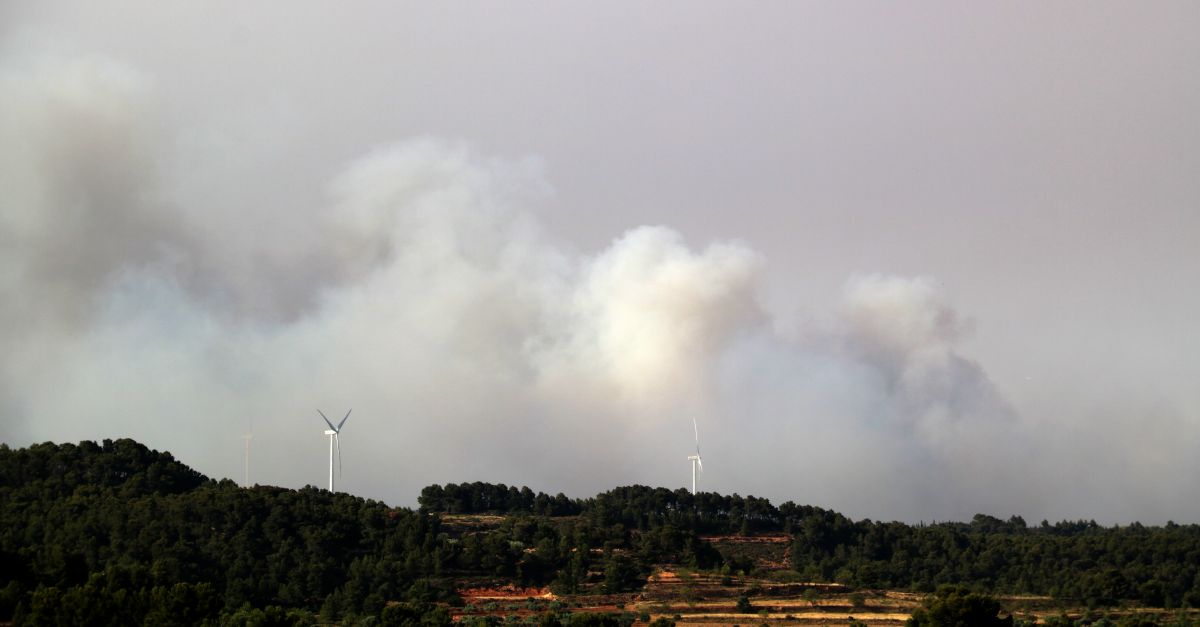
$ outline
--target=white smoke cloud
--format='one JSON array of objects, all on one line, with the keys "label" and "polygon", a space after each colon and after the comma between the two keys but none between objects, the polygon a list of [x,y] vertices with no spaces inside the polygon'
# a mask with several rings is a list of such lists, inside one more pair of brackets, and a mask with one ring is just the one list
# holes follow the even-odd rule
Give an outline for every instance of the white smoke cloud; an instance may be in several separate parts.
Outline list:
[{"label": "white smoke cloud", "polygon": [[5,355],[0,376],[0,438],[13,442],[130,436],[171,451],[210,475],[239,477],[242,432],[255,431],[253,479],[282,485],[324,484],[323,448],[317,406],[331,415],[355,407],[345,434],[346,490],[406,505],[428,483],[483,479],[584,496],[624,483],[684,485],[692,416],[701,422],[709,489],[799,500],[872,517],[916,519],[967,517],[976,512],[1038,514],[1063,483],[1043,478],[1040,458],[1057,450],[1028,436],[1028,427],[959,346],[971,329],[933,278],[867,275],[850,278],[827,324],[811,324],[793,339],[758,300],[767,261],[745,242],[719,241],[697,248],[669,226],[633,227],[593,254],[578,253],[555,241],[528,208],[550,195],[539,159],[487,159],[466,144],[425,138],[378,147],[346,167],[310,207],[206,207],[200,183],[221,167],[163,172],[219,156],[198,149],[183,160],[155,119],[149,82],[121,64],[89,58],[31,62],[21,57],[0,67],[0,345]]},{"label": "white smoke cloud", "polygon": [[567,392],[583,381],[599,378],[619,399],[650,400],[656,397],[676,398],[681,391],[694,391],[695,383],[709,377],[705,371],[739,331],[760,322],[763,315],[754,299],[754,288],[762,260],[744,245],[729,243],[714,244],[698,254],[691,251],[677,232],[665,227],[642,227],[628,231],[597,257],[585,261],[559,311],[552,315],[565,327],[561,332],[540,341],[539,368],[542,376]]}]

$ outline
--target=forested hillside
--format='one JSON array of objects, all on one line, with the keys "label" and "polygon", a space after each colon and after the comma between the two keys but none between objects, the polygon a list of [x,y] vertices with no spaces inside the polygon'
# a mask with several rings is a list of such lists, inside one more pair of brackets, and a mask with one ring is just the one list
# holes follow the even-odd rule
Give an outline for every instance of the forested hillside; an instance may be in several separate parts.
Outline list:
[{"label": "forested hillside", "polygon": [[[791,567],[806,580],[838,582],[856,587],[902,589],[931,592],[941,584],[966,584],[997,593],[1050,595],[1103,605],[1130,598],[1157,607],[1200,606],[1200,526],[1193,524],[1150,527],[1139,524],[1106,528],[1092,521],[1041,522],[1033,527],[1017,516],[1004,520],[979,513],[971,522],[912,525],[896,522],[855,521],[830,510],[787,502],[775,507],[767,499],[632,486],[615,489],[565,506],[598,527],[613,527],[652,532],[683,529],[703,534],[749,534],[772,531],[791,535]],[[493,512],[535,512],[540,494],[533,497],[534,508],[521,506],[529,500],[500,498],[499,494],[521,494],[514,488],[479,483],[427,487],[419,500],[424,511],[487,511],[465,504],[494,503]],[[459,509],[441,509],[449,501]]]},{"label": "forested hillside", "polygon": [[[716,548],[705,537],[770,533],[790,536],[788,580],[837,582],[856,587],[927,591],[942,583],[966,584],[989,592],[1048,594],[1101,605],[1133,598],[1155,606],[1200,605],[1200,527],[1189,525],[1102,527],[1091,522],[1027,525],[1018,518],[1003,520],[981,515],[970,522],[916,526],[851,520],[834,512],[788,502],[776,507],[765,499],[630,486],[582,500],[536,493],[528,489],[481,483],[426,487],[421,494],[419,512],[315,488],[239,487],[230,481],[211,481],[173,458],[129,439],[99,443],[41,444],[20,450],[0,444],[0,618],[31,624],[196,624],[205,620],[244,625],[269,616],[297,624],[372,616],[386,623],[446,624],[461,587],[485,582],[548,587],[559,595],[638,590],[656,565],[673,564],[729,576],[761,569],[751,557]],[[462,521],[478,514],[500,514],[485,527],[473,528]]]},{"label": "forested hillside", "polygon": [[[423,576],[433,571],[438,518],[390,508],[377,502],[315,489],[241,488],[229,481],[213,482],[170,457],[127,439],[101,443],[42,444],[18,451],[0,446],[0,557],[7,566],[0,572],[1,614],[39,618],[59,607],[111,618],[110,624],[140,624],[148,614],[177,615],[184,624],[250,607],[327,608],[336,613],[380,610],[385,598],[431,600],[444,593]],[[48,622],[73,623],[69,615]]]}]

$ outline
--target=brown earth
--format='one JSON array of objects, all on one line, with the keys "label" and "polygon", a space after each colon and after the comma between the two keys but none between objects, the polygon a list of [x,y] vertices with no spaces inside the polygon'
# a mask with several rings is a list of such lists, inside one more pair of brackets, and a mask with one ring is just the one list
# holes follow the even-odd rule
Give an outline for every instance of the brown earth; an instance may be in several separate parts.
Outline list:
[{"label": "brown earth", "polygon": [[468,603],[480,601],[500,600],[507,601],[521,601],[532,598],[536,599],[553,600],[557,598],[547,587],[539,588],[522,588],[511,584],[503,587],[492,587],[466,588],[457,590],[458,594]]},{"label": "brown earth", "polygon": [[[653,620],[662,616],[675,621],[678,626],[725,627],[846,625],[854,619],[872,626],[887,627],[901,626],[928,595],[894,591],[852,590],[840,584],[794,581],[795,573],[788,568],[790,538],[784,534],[763,534],[754,536],[716,535],[703,537],[721,552],[752,559],[759,577],[700,572],[665,564],[654,569],[641,592],[615,595],[588,593],[559,597],[546,588],[526,588],[483,580],[459,590],[466,607],[451,608],[454,621],[473,616],[532,617],[549,611],[578,613],[625,612]],[[1042,624],[1048,618],[1065,612],[1072,620],[1084,617],[1087,609],[1067,607],[1051,597],[1024,595],[998,598],[1018,616],[1037,619]],[[452,533],[465,534],[476,533],[498,527],[505,519],[500,516],[444,516]],[[1177,611],[1132,607],[1098,611],[1094,616],[1107,615],[1114,619],[1131,614],[1151,617],[1164,624],[1178,616]],[[737,598],[745,594],[753,607],[753,613],[739,613],[736,608]],[[1187,610],[1187,617],[1194,621],[1200,620],[1200,610]],[[591,572],[587,575],[592,582],[600,581],[604,573]],[[589,585],[598,592],[598,583]]]},{"label": "brown earth", "polygon": [[781,533],[764,533],[751,536],[731,535],[716,535],[700,536],[700,539],[713,543],[756,544],[788,544],[792,541],[789,535]]},{"label": "brown earth", "polygon": [[[642,592],[616,595],[583,594],[560,597],[545,588],[523,588],[511,585],[466,588],[459,591],[468,605],[452,613],[455,620],[482,615],[531,617],[550,611],[568,611],[574,613],[626,612],[655,619],[662,616],[675,621],[678,626],[719,627],[729,626],[808,627],[820,625],[846,625],[853,619],[872,626],[891,627],[902,625],[927,595],[893,591],[853,591],[842,585],[815,582],[781,583],[762,578],[739,577],[729,578],[663,565],[651,573]],[[1043,621],[1064,612],[1076,620],[1085,614],[1084,608],[1063,608],[1050,597],[1026,596],[999,597],[1003,605],[1013,609],[1016,615]],[[1102,612],[1114,618],[1131,614],[1150,616],[1161,622],[1177,617],[1177,612],[1151,608],[1129,607]],[[753,608],[752,613],[739,613],[736,608],[737,596],[747,595]],[[1191,620],[1200,619],[1200,610],[1188,610]]]}]

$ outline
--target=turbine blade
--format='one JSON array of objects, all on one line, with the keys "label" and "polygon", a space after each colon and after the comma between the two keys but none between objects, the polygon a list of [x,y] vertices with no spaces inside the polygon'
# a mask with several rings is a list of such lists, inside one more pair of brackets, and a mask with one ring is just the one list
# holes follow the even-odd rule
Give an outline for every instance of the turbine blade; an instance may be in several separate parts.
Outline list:
[{"label": "turbine blade", "polygon": [[335,447],[337,452],[338,462],[338,473],[339,477],[343,475],[342,464],[342,457],[340,449],[340,439],[335,432],[334,436]]},{"label": "turbine blade", "polygon": [[318,408],[318,412],[322,417],[330,428],[332,430],[337,431],[337,430],[325,415]]},{"label": "turbine blade", "polygon": [[694,415],[693,418],[693,423],[695,436],[696,446],[697,444],[697,449],[699,448],[698,427]]},{"label": "turbine blade", "polygon": [[701,459],[698,454],[696,460],[700,471],[703,472],[703,466],[702,459]]},{"label": "turbine blade", "polygon": [[334,430],[340,431],[340,430],[348,418],[352,410],[351,408],[344,417],[339,423],[336,429]]}]

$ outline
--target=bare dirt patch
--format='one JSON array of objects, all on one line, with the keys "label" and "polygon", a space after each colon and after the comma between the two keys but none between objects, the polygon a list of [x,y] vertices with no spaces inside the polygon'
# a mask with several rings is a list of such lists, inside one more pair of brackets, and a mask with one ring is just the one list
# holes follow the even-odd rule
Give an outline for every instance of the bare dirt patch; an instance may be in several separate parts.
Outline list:
[{"label": "bare dirt patch", "polygon": [[747,536],[735,535],[714,535],[700,536],[700,539],[712,543],[755,544],[787,544],[791,542],[791,536],[780,533],[775,534],[771,533],[760,534]]},{"label": "bare dirt patch", "polygon": [[483,601],[521,601],[532,598],[542,600],[554,600],[558,598],[547,588],[524,588],[511,585],[496,587],[463,588],[456,592],[468,603]]},{"label": "bare dirt patch", "polygon": [[444,528],[453,533],[475,533],[499,528],[506,519],[504,516],[480,514],[441,514],[441,521]]}]

